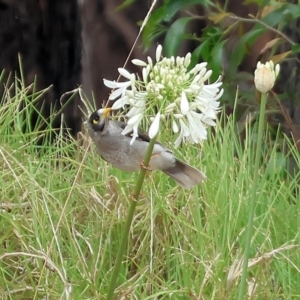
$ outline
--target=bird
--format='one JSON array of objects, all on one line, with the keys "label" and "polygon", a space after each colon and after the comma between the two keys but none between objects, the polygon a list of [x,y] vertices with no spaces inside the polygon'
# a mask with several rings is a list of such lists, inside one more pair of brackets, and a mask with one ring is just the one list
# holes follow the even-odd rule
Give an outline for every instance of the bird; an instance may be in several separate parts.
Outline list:
[{"label": "bird", "polygon": [[[134,142],[130,144],[132,137],[132,131],[124,135],[121,133],[127,125],[125,122],[114,120],[110,117],[111,108],[102,108],[92,113],[89,117],[86,123],[89,134],[96,147],[97,151],[101,157],[103,159],[114,167],[127,172],[137,172],[144,166],[143,162],[150,140],[149,136],[142,129],[138,128],[138,136]],[[151,170],[160,170],[169,176],[183,188],[190,189],[196,185],[202,183],[206,178],[205,174],[196,168],[176,158],[170,149],[164,147],[160,142],[155,142],[148,168]]]}]

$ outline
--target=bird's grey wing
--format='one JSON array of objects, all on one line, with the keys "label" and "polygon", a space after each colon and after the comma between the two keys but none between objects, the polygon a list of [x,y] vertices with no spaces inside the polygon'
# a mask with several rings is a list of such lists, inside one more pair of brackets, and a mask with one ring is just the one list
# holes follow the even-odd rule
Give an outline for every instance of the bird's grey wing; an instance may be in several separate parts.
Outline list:
[{"label": "bird's grey wing", "polygon": [[[150,142],[150,138],[147,133],[140,128],[138,128],[138,135],[137,140],[145,141],[146,142]],[[125,127],[128,125],[124,122],[120,121],[115,121],[118,125],[120,128],[125,129]],[[127,136],[131,138],[133,133],[131,130],[130,132],[129,132],[124,136]],[[155,143],[157,144],[162,145],[158,142]]]}]

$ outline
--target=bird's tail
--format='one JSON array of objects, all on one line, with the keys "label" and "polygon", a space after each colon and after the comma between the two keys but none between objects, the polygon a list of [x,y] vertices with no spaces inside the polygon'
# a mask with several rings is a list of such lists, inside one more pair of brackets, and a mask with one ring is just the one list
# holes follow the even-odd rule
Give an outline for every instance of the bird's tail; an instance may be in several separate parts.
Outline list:
[{"label": "bird's tail", "polygon": [[180,185],[184,188],[185,188],[189,189],[205,180],[206,178],[205,174],[203,173],[199,170],[177,159],[176,158],[176,162],[175,166],[164,170],[162,171],[168,175]]}]

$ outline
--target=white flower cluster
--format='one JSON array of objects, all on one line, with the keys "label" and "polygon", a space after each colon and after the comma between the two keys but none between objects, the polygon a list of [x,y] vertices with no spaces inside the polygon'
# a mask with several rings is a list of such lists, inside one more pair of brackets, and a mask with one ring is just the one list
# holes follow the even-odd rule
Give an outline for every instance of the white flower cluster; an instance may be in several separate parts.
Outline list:
[{"label": "white flower cluster", "polygon": [[142,67],[142,79],[138,79],[135,75],[122,68],[118,69],[119,73],[128,80],[124,82],[117,82],[104,79],[104,84],[113,90],[109,97],[110,100],[115,100],[112,109],[118,109],[123,108],[128,105],[130,106],[127,116],[129,119],[123,134],[133,131],[133,136],[131,142],[132,144],[138,135],[138,128],[142,119],[147,116],[151,117],[152,123],[149,129],[149,134],[150,138],[154,138],[159,130],[161,121],[170,122],[172,129],[175,134],[179,134],[175,142],[175,147],[178,147],[184,140],[193,143],[199,143],[207,138],[207,126],[214,126],[216,117],[219,110],[219,100],[223,93],[223,89],[220,88],[222,84],[220,78],[213,84],[206,83],[212,74],[212,71],[206,69],[207,63],[203,63],[197,64],[193,69],[188,70],[191,60],[191,54],[189,53],[184,57],[161,58],[162,46],[158,45],[156,52],[156,62],[155,64],[149,56],[146,62],[136,59],[132,60],[133,64]]}]

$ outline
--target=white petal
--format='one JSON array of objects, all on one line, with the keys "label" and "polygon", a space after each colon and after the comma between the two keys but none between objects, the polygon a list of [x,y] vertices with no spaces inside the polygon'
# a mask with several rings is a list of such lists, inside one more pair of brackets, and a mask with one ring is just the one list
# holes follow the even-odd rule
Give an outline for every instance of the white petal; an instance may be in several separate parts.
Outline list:
[{"label": "white petal", "polygon": [[188,128],[184,122],[180,119],[179,121],[180,125],[180,133],[174,144],[175,149],[176,148],[181,144],[185,137],[189,136],[190,134],[190,132]]},{"label": "white petal", "polygon": [[159,130],[160,120],[160,112],[158,112],[155,117],[149,129],[149,135],[150,139],[151,139],[155,138]]},{"label": "white petal", "polygon": [[212,70],[208,70],[202,79],[202,82],[204,82],[209,79],[212,74]]},{"label": "white petal", "polygon": [[188,90],[189,90],[193,93],[199,93],[200,88],[201,90],[201,85],[193,84],[190,85]]},{"label": "white petal", "polygon": [[132,131],[133,127],[132,123],[131,125],[127,125],[124,129],[121,134],[124,135],[125,135],[130,132]]},{"label": "white petal", "polygon": [[257,68],[258,70],[261,66],[262,68],[262,64],[259,60],[257,64]]},{"label": "white petal", "polygon": [[165,87],[163,84],[159,83],[157,83],[156,86],[159,90],[162,89],[166,88]]},{"label": "white petal", "polygon": [[167,84],[170,89],[173,90],[174,89],[174,85],[170,80]]},{"label": "white petal", "polygon": [[203,78],[207,72],[207,69],[206,68],[202,68],[199,73],[198,73],[196,77],[198,76],[198,79],[197,83],[200,84],[204,82]]},{"label": "white petal", "polygon": [[280,69],[280,65],[278,64],[276,64],[275,69],[275,77],[277,77],[279,73]]},{"label": "white petal", "polygon": [[151,57],[148,56],[147,58],[148,64],[151,68],[153,67],[153,63]]},{"label": "white petal", "polygon": [[202,118],[202,122],[206,124],[207,125],[211,126],[215,126],[216,124],[213,120],[205,116]]},{"label": "white petal", "polygon": [[137,114],[129,119],[128,121],[128,125],[131,125],[136,123],[139,122],[142,116],[142,113],[138,113],[140,114]]},{"label": "white petal", "polygon": [[214,97],[215,100],[220,98],[223,94],[224,93],[224,89],[221,89],[218,94]]},{"label": "white petal", "polygon": [[125,92],[125,88],[118,88],[114,90],[109,96],[109,100],[113,100],[115,99]]},{"label": "white petal", "polygon": [[124,107],[127,103],[128,105],[127,100],[128,98],[127,97],[123,97],[119,99],[114,102],[112,106],[112,110],[116,110],[121,108],[125,108]]},{"label": "white petal", "polygon": [[149,69],[145,68],[143,68],[142,71],[142,75],[144,83],[147,83],[148,81]]},{"label": "white petal", "polygon": [[184,116],[181,114],[174,114],[174,117],[178,119],[182,119]]},{"label": "white petal", "polygon": [[269,64],[269,67],[272,72],[274,69],[274,64],[272,60],[271,60],[266,64]]},{"label": "white petal", "polygon": [[190,135],[190,130],[183,120],[181,118],[179,121],[181,129],[183,132],[183,136],[185,137]]},{"label": "white petal", "polygon": [[138,134],[134,129],[133,131],[132,138],[130,142],[130,145],[132,145],[138,136]]},{"label": "white petal", "polygon": [[207,62],[202,62],[204,63],[196,64],[194,68],[189,71],[190,74],[194,74],[199,72],[201,70],[207,66]]},{"label": "white petal", "polygon": [[130,76],[130,80],[131,84],[133,90],[135,90],[135,84],[136,78],[135,74],[131,74]]},{"label": "white petal", "polygon": [[173,102],[171,103],[165,107],[165,110],[172,110],[176,107],[176,103]]},{"label": "white petal", "polygon": [[132,74],[127,71],[126,69],[122,68],[118,68],[118,72],[124,77],[130,80],[132,80]]},{"label": "white petal", "polygon": [[177,124],[174,119],[172,122],[172,129],[174,133],[176,133],[180,130],[179,129]]},{"label": "white petal", "polygon": [[137,59],[133,59],[132,62],[134,65],[140,66],[144,67],[147,66],[147,63],[141,60]]},{"label": "white petal", "polygon": [[129,90],[125,90],[124,95],[128,97],[129,98],[134,98],[135,96],[136,95],[132,92],[134,91]]},{"label": "white petal", "polygon": [[198,143],[207,138],[207,132],[205,127],[202,122],[202,115],[198,114],[198,116],[192,115],[191,113],[187,115],[189,127],[190,129],[190,137],[193,143]]},{"label": "white petal", "polygon": [[144,110],[144,106],[133,106],[130,110],[126,115],[127,117],[131,118],[138,114],[142,114]]},{"label": "white petal", "polygon": [[[201,73],[197,74],[194,78],[193,77],[192,84],[198,84],[199,81],[202,77]],[[202,69],[205,70],[206,72],[206,69]]]},{"label": "white petal", "polygon": [[182,141],[183,137],[180,135],[179,136],[174,143],[174,147],[175,149],[179,147]]},{"label": "white petal", "polygon": [[185,115],[189,112],[189,105],[188,100],[186,96],[186,94],[187,93],[183,92],[181,94],[180,109],[182,114]]},{"label": "white petal", "polygon": [[133,130],[132,138],[130,144],[131,145],[132,145],[134,141],[135,141],[138,136],[138,130],[139,122],[141,121],[142,117],[141,118],[141,119],[133,125],[133,129],[132,132]]},{"label": "white petal", "polygon": [[105,79],[103,79],[103,81],[104,85],[108,87],[114,89],[112,88],[116,88],[119,87],[118,83],[116,81],[112,81]]},{"label": "white petal", "polygon": [[183,136],[183,130],[181,130],[179,135],[174,144],[174,147],[177,148],[178,148],[182,141],[184,137]]},{"label": "white petal", "polygon": [[187,54],[184,59],[184,66],[187,67],[188,67],[191,61],[191,53],[190,52],[188,53]]},{"label": "white petal", "polygon": [[135,98],[139,100],[143,100],[145,103],[148,97],[148,93],[145,91],[139,91],[135,93]]},{"label": "white petal", "polygon": [[165,107],[164,111],[166,112],[164,113],[171,113],[174,109],[174,107],[175,109],[177,105],[175,104],[177,103],[172,102],[174,103],[171,103]]},{"label": "white petal", "polygon": [[112,100],[116,99],[118,97],[126,91],[126,88],[130,86],[132,84],[129,81],[125,82],[114,82],[106,80],[104,80],[104,84],[108,87],[114,89],[114,91],[110,94],[109,99]]},{"label": "white petal", "polygon": [[217,115],[218,111],[214,109],[210,108],[204,113],[205,117],[207,117],[212,119],[216,119],[217,117]]},{"label": "white petal", "polygon": [[[132,145],[134,141],[135,141],[138,136],[138,127],[143,115],[141,114],[139,114],[139,115],[132,118],[128,121],[127,125],[123,131],[122,130],[122,135],[126,135],[128,133],[132,131],[132,138],[130,142],[130,145]],[[132,119],[135,119],[134,122],[128,122]],[[137,117],[139,118],[136,118]]]},{"label": "white petal", "polygon": [[159,44],[157,47],[156,52],[156,62],[159,62],[161,58],[162,48],[163,47]]}]

